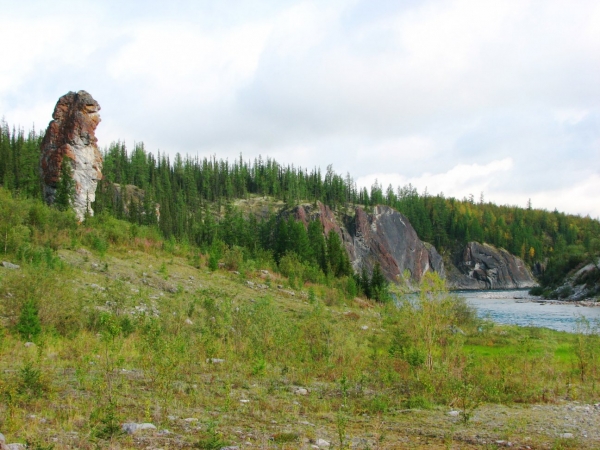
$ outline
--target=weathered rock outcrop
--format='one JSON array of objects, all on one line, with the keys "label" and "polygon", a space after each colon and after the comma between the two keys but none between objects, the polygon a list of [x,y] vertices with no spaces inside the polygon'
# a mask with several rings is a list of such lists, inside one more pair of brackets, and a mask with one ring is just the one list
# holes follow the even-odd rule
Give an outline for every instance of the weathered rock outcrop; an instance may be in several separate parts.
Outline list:
[{"label": "weathered rock outcrop", "polygon": [[537,285],[530,271],[522,260],[503,249],[498,249],[490,245],[470,241],[456,261],[455,266],[448,274],[448,287],[455,289],[507,289],[530,288]]},{"label": "weathered rock outcrop", "polygon": [[542,294],[545,298],[572,301],[583,301],[592,299],[596,299],[600,300],[600,258],[595,258],[575,269],[566,277],[561,285],[555,289],[547,289]]},{"label": "weathered rock outcrop", "polygon": [[320,220],[326,235],[332,230],[340,236],[346,248],[354,270],[359,273],[365,268],[369,274],[378,262],[384,274],[389,281],[398,281],[407,270],[410,275],[410,281],[419,282],[425,273],[432,271],[447,279],[450,289],[506,289],[529,288],[537,284],[528,268],[522,260],[502,249],[498,249],[490,245],[473,242],[469,243],[452,264],[444,264],[442,257],[433,246],[420,240],[416,232],[406,217],[399,212],[387,206],[375,206],[372,214],[359,207],[355,209],[355,216],[343,215],[337,217],[329,207],[319,202],[315,205],[302,205],[295,208],[292,212],[295,218],[307,225],[309,220]]},{"label": "weathered rock outcrop", "polygon": [[409,271],[411,280],[418,281],[429,271],[438,272],[443,278],[445,274],[444,264],[441,257],[434,247],[423,242],[419,239],[416,232],[406,217],[397,211],[387,206],[375,206],[372,214],[368,214],[361,208],[357,208],[354,218],[349,220],[347,225],[351,242],[347,242],[351,262],[355,271],[360,272],[365,267],[370,274],[378,261],[386,278],[391,281],[398,281],[405,271]]},{"label": "weathered rock outcrop", "polygon": [[372,214],[366,212],[361,208],[356,208],[354,216],[343,216],[338,218],[328,206],[318,202],[316,206],[308,205],[299,206],[293,210],[294,217],[307,225],[309,220],[320,220],[326,236],[332,230],[339,235],[346,248],[351,263],[355,272],[360,273],[365,268],[370,275],[378,262],[386,278],[391,281],[398,281],[405,271],[409,272],[411,280],[418,282],[427,271],[436,271],[444,278],[445,272],[442,258],[433,246],[422,242],[406,217],[397,211],[387,206],[376,206]]},{"label": "weathered rock outcrop", "polygon": [[100,120],[99,111],[100,107],[90,94],[83,90],[76,93],[70,92],[60,98],[57,103],[53,115],[53,119],[49,124],[41,146],[41,156],[40,167],[43,184],[45,201],[49,204],[54,203],[63,165],[66,160],[71,166],[73,179],[75,183],[75,192],[73,206],[79,220],[83,220],[86,210],[93,214],[89,204],[95,200],[95,194],[98,181],[102,178],[102,156],[98,149],[95,134],[95,130]]}]

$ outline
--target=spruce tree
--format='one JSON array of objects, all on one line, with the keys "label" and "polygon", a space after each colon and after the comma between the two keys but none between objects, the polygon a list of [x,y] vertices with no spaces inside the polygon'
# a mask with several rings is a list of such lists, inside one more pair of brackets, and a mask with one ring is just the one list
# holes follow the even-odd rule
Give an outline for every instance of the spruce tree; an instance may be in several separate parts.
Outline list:
[{"label": "spruce tree", "polygon": [[71,160],[65,155],[62,161],[60,178],[57,185],[54,204],[60,210],[64,211],[68,209],[73,205],[75,192],[75,183],[72,170]]}]

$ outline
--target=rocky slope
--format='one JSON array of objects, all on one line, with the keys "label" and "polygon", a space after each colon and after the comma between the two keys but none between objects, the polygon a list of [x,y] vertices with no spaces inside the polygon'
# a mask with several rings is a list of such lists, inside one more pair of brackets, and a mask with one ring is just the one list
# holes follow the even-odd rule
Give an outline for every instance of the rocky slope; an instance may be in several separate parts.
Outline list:
[{"label": "rocky slope", "polygon": [[86,210],[93,214],[90,205],[95,199],[95,194],[98,181],[102,178],[102,156],[98,149],[95,134],[95,130],[100,120],[99,114],[100,106],[87,91],[82,90],[76,93],[70,91],[59,99],[41,145],[41,153],[40,168],[43,185],[45,201],[49,204],[54,203],[63,164],[66,156],[72,168],[72,176],[75,183],[75,191],[73,206],[79,220],[83,220]]},{"label": "rocky slope", "polygon": [[563,284],[557,288],[543,293],[544,297],[552,299],[557,299],[571,301],[583,301],[600,295],[600,257],[594,261],[584,265],[578,268],[566,278]]},{"label": "rocky slope", "polygon": [[447,279],[448,286],[453,289],[513,289],[534,287],[536,283],[531,273],[522,260],[502,249],[497,249],[491,245],[474,242],[469,243],[459,257],[449,265],[445,265],[441,256],[433,246],[420,240],[408,219],[398,211],[386,206],[376,206],[370,214],[360,207],[355,208],[354,215],[343,214],[337,217],[329,207],[319,202],[315,205],[303,205],[294,209],[295,217],[307,224],[308,220],[320,220],[327,235],[331,229],[340,236],[345,245],[355,272],[360,273],[365,267],[369,274],[378,262],[387,279],[394,282],[408,272],[411,281],[418,282],[427,271],[432,271]]},{"label": "rocky slope", "polygon": [[447,278],[449,287],[456,289],[518,289],[535,287],[536,283],[530,271],[522,260],[503,249],[498,249],[488,244],[482,244],[475,242],[469,242],[449,272]]},{"label": "rocky slope", "polygon": [[370,274],[375,264],[379,263],[384,274],[388,280],[397,281],[402,277],[405,271],[409,272],[411,280],[418,281],[429,271],[434,271],[445,277],[444,265],[440,255],[434,247],[426,244],[419,239],[416,232],[406,217],[397,211],[387,206],[376,206],[371,213],[367,213],[361,208],[357,208],[353,218],[347,218],[347,225],[349,238],[346,242],[352,264],[355,271],[360,271],[365,267]]}]

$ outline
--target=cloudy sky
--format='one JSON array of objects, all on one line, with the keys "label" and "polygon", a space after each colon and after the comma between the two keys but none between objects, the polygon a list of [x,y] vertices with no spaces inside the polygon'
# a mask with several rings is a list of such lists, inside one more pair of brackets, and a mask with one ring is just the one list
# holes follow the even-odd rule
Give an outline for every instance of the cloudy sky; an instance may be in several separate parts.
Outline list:
[{"label": "cloudy sky", "polygon": [[27,1],[0,0],[0,114],[10,124],[46,128],[58,97],[71,90],[88,90],[101,105],[102,122],[97,131],[101,148],[120,138],[130,147],[143,140],[148,150],[225,158],[271,156],[281,162],[309,168],[331,164],[339,174],[349,172],[360,185],[370,186],[376,179],[384,186],[412,183],[420,190],[462,198],[471,194],[499,203],[525,206],[529,198],[535,207],[600,217],[600,3],[596,0],[457,0],[199,1]]}]

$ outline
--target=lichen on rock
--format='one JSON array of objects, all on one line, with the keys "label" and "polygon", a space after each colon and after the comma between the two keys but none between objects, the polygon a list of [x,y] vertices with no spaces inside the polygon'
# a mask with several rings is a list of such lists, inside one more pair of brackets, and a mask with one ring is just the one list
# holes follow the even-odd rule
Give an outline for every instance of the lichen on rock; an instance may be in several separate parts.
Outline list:
[{"label": "lichen on rock", "polygon": [[100,106],[88,92],[81,90],[76,93],[70,92],[61,97],[58,101],[54,110],[53,119],[49,124],[41,146],[41,154],[40,167],[45,201],[49,204],[55,203],[58,184],[62,173],[62,167],[65,162],[71,164],[72,177],[75,185],[72,206],[79,220],[83,220],[86,213],[94,215],[90,205],[95,199],[95,194],[98,181],[102,179],[102,156],[98,148],[95,133],[96,128],[100,120],[99,112]]}]

